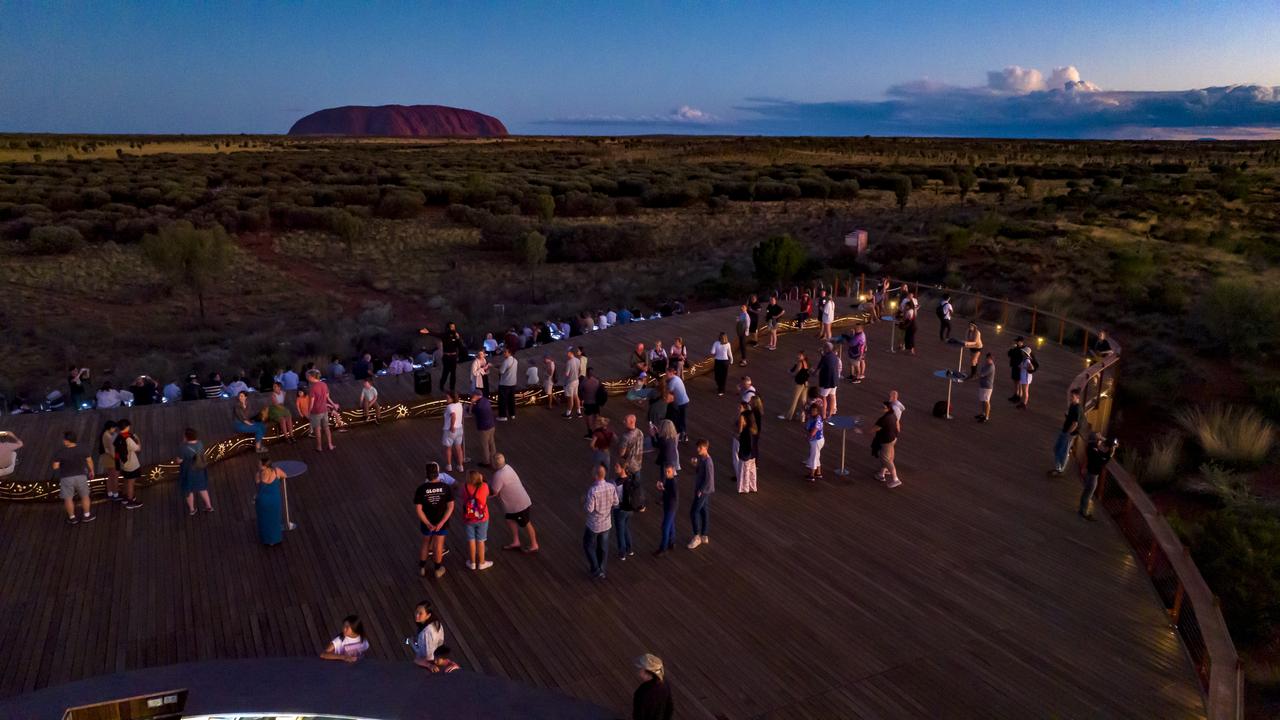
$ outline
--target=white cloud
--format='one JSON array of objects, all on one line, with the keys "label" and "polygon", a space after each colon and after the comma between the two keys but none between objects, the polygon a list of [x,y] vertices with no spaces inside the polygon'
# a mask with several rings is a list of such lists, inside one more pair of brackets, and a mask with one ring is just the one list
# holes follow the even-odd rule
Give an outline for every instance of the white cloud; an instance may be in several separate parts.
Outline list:
[{"label": "white cloud", "polygon": [[699,109],[687,105],[683,105],[672,112],[672,119],[677,121],[701,123],[712,122],[716,120],[714,116]]},{"label": "white cloud", "polygon": [[1045,82],[1041,72],[1033,68],[1023,68],[1016,65],[1006,67],[1000,71],[987,72],[988,80],[987,86],[991,89],[1000,92],[1021,94],[1045,89]]}]

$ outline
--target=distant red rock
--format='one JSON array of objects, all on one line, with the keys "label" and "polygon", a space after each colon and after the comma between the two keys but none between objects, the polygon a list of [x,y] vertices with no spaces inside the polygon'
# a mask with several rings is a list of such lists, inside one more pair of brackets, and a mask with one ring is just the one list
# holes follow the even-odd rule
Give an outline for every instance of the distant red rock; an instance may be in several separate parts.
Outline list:
[{"label": "distant red rock", "polygon": [[386,105],[382,106],[346,106],[321,110],[306,116],[294,123],[287,134],[294,135],[421,137],[507,137],[508,131],[497,118],[469,110],[437,105]]}]

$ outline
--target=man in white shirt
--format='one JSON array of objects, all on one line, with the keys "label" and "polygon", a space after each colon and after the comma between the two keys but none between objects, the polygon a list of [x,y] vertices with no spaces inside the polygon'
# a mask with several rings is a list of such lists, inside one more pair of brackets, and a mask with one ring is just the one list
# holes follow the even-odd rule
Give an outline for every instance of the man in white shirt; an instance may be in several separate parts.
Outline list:
[{"label": "man in white shirt", "polygon": [[[506,464],[505,457],[501,452],[494,456],[495,470],[490,483],[490,499],[500,498],[505,512],[505,520],[511,532],[512,541],[502,549],[513,551],[520,550],[527,553],[536,553],[539,549],[535,528],[530,520],[531,500],[518,475],[512,467]],[[519,533],[521,527],[528,533],[529,541],[528,546],[522,546]]]},{"label": "man in white shirt", "polygon": [[495,353],[498,348],[498,343],[493,334],[494,333],[487,333],[485,338],[483,341],[483,349],[489,353]]},{"label": "man in white shirt", "polygon": [[607,322],[609,326],[613,326],[617,324],[617,313],[613,310],[609,310],[606,315]]},{"label": "man in white shirt", "polygon": [[897,390],[891,390],[888,397],[888,400],[892,407],[896,418],[901,423],[901,418],[905,411],[905,407],[899,400],[899,394]]},{"label": "man in white shirt", "polygon": [[951,336],[951,321],[954,310],[949,295],[944,297],[938,309],[938,316],[940,320],[940,325],[939,336],[942,341],[947,341]]},{"label": "man in white shirt", "polygon": [[514,356],[511,348],[504,348],[499,368],[498,405],[498,420],[505,421],[515,418],[515,398],[518,380],[518,362]]}]

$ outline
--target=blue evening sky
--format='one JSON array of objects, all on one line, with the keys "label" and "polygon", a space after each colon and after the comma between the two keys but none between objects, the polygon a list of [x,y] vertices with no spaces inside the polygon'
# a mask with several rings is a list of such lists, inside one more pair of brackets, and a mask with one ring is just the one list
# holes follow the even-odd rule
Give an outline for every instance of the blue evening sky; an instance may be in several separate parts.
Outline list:
[{"label": "blue evening sky", "polygon": [[[1102,90],[1176,91],[1234,84],[1280,85],[1280,2],[1271,1],[1158,0],[1062,1],[726,2],[288,2],[61,2],[53,0],[0,0],[0,131],[187,133],[222,132],[285,132],[294,119],[320,108],[346,104],[435,103],[469,108],[497,116],[515,133],[547,134],[649,132],[957,134],[1071,134],[1077,127],[1037,128],[1035,103],[988,97],[988,73],[1014,65],[1039,69],[1046,80],[1056,66],[1076,66],[1082,79]],[[1253,92],[1242,116],[1235,101],[1232,114],[1171,118],[1176,127],[1203,125],[1276,127],[1280,99]],[[919,119],[967,89],[982,90],[968,115],[927,121]],[[1081,128],[1127,126],[1131,118],[1088,116]],[[888,88],[921,80],[931,81],[891,103]]]}]

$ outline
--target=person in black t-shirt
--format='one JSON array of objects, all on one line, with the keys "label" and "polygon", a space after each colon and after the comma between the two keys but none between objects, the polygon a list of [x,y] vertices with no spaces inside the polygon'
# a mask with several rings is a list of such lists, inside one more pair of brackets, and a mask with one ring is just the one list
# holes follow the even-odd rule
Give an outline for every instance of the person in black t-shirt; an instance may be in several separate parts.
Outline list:
[{"label": "person in black t-shirt", "polygon": [[780,305],[776,294],[771,295],[769,304],[765,309],[765,316],[766,324],[770,334],[769,339],[768,350],[776,350],[778,324],[782,315],[784,314],[784,308]]},{"label": "person in black t-shirt", "polygon": [[[1025,346],[1025,341],[1023,337],[1019,336],[1015,340],[1014,344],[1007,352],[1011,379],[1015,387],[1020,383],[1021,368],[1021,364],[1025,356],[1023,350]],[[1010,402],[1018,402],[1022,399],[1016,393],[1008,398]]]},{"label": "person in black t-shirt", "polygon": [[454,510],[453,488],[441,480],[438,464],[431,461],[426,467],[426,481],[415,490],[414,503],[423,538],[420,550],[419,563],[419,575],[425,577],[428,558],[432,558],[434,575],[437,579],[446,573],[443,565],[444,541],[447,534],[447,524]]},{"label": "person in black t-shirt", "polygon": [[1063,474],[1070,455],[1070,450],[1076,436],[1078,436],[1083,418],[1081,402],[1081,394],[1079,389],[1071,389],[1070,394],[1070,404],[1065,414],[1063,423],[1055,443],[1054,454],[1055,465],[1050,474],[1059,476]]},{"label": "person in black t-shirt", "polygon": [[1078,514],[1086,520],[1094,520],[1092,512],[1092,502],[1101,474],[1114,455],[1119,441],[1115,439],[1106,439],[1095,432],[1086,451],[1086,473],[1078,510]]},{"label": "person in black t-shirt", "polygon": [[752,294],[747,305],[749,314],[749,332],[752,336],[751,345],[759,345],[760,314],[763,307],[756,294]]},{"label": "person in black t-shirt", "polygon": [[[448,378],[448,390],[453,391],[456,387],[456,370],[462,348],[462,338],[456,327],[456,323],[450,322],[446,324],[446,330],[439,335],[442,355],[441,364],[440,390],[443,392],[446,388],[446,378]],[[430,332],[424,329],[424,334]]]},{"label": "person in black t-shirt", "polygon": [[887,487],[892,488],[900,486],[901,482],[896,471],[895,459],[896,441],[899,437],[900,429],[899,421],[891,400],[883,401],[885,412],[875,422],[876,431],[872,443],[872,453],[881,461],[881,469],[875,477],[882,482],[887,482]]}]

